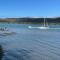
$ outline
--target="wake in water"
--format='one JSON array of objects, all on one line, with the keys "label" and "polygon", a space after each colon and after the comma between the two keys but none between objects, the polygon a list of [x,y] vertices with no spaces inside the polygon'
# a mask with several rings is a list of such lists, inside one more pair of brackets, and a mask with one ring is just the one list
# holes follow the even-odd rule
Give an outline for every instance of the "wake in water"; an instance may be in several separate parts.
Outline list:
[{"label": "wake in water", "polygon": [[60,28],[56,28],[44,27],[36,27],[28,26],[28,28],[33,29],[33,28],[42,29],[50,29],[48,30],[54,29],[52,30],[59,29],[60,31]]}]

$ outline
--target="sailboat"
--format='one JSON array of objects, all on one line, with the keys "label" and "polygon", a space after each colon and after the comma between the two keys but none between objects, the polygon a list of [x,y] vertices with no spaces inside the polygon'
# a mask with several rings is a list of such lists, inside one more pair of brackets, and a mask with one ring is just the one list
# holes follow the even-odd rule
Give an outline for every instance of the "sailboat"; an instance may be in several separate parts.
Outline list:
[{"label": "sailboat", "polygon": [[28,28],[33,28],[44,29],[49,29],[48,22],[47,24],[45,17],[44,20],[43,26],[40,27],[36,27],[28,26]]},{"label": "sailboat", "polygon": [[49,29],[48,24],[45,23],[47,23],[44,17],[44,22],[43,26],[39,27],[41,29]]}]

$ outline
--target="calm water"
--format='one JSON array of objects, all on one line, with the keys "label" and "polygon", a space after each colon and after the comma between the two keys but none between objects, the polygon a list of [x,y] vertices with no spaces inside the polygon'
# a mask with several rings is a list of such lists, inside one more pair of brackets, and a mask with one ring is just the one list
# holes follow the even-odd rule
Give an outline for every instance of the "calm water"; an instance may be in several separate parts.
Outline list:
[{"label": "calm water", "polygon": [[[49,30],[51,29],[47,30],[34,29],[30,29],[27,27],[31,25],[32,26],[41,26],[39,25],[35,24],[37,25],[33,24],[6,24],[0,23],[0,26],[3,27],[7,27],[12,31],[16,32],[16,34],[6,35],[0,35],[0,43],[3,47],[4,53],[3,59],[1,60],[60,60],[60,29],[53,29]],[[60,26],[49,26],[52,28],[60,28]]]}]

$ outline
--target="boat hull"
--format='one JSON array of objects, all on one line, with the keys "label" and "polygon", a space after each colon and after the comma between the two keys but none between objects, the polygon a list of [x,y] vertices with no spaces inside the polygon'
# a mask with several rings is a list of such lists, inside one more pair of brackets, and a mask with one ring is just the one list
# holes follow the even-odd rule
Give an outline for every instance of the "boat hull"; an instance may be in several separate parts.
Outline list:
[{"label": "boat hull", "polygon": [[28,26],[28,28],[33,28],[44,29],[49,29],[49,27],[42,27],[44,26],[40,27],[36,27]]},{"label": "boat hull", "polygon": [[49,29],[49,27],[38,27],[41,29]]}]

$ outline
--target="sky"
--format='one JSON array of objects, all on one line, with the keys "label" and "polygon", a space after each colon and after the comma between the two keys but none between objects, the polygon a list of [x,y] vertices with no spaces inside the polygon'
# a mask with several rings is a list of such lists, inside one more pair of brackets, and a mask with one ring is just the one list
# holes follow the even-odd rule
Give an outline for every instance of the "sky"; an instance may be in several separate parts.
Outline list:
[{"label": "sky", "polygon": [[1,18],[14,17],[59,17],[60,15],[60,0],[0,0],[0,16]]}]

